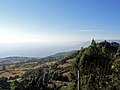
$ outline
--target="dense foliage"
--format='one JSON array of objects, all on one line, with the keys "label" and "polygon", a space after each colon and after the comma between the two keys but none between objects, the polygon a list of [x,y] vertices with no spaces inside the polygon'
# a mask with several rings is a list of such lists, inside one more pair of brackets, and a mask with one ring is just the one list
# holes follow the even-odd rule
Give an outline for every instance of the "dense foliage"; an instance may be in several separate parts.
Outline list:
[{"label": "dense foliage", "polygon": [[[117,68],[120,69],[119,66],[120,64],[115,62],[119,62],[119,60],[117,60],[119,57],[119,44],[115,42],[110,43],[106,41],[100,43],[96,43],[93,39],[92,42],[90,46],[88,48],[82,49],[78,56],[77,55],[76,60],[73,65],[73,69],[74,73],[73,74],[75,78],[72,79],[76,81],[76,85],[77,84],[77,70],[80,70],[80,88],[83,90],[120,90],[120,86],[119,85],[120,81],[119,80],[120,74],[118,71],[117,74],[115,74]],[[115,77],[114,74],[116,75]],[[114,70],[113,68],[114,66]],[[75,72],[76,74],[74,74]]]}]

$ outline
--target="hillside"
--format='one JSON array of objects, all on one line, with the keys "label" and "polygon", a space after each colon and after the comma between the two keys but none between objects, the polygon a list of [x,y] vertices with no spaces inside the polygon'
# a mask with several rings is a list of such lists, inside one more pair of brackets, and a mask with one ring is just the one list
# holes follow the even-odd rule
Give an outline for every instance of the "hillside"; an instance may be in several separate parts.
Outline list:
[{"label": "hillside", "polygon": [[19,76],[17,75],[21,76],[27,71],[33,69],[38,68],[44,64],[47,64],[48,65],[52,63],[57,62],[57,61],[62,59],[66,56],[76,51],[70,51],[68,52],[63,52],[57,53],[53,55],[42,58],[39,58],[35,57],[37,58],[31,57],[11,57],[1,58],[0,61],[1,59],[0,64],[0,77],[4,77],[8,78],[16,76]]},{"label": "hillside", "polygon": [[[81,90],[120,90],[120,88],[119,83],[120,85],[119,79],[120,71],[119,73],[120,67],[120,46],[118,43],[114,42],[109,42],[105,41],[97,43],[93,40],[89,46],[85,48],[81,48],[80,50],[73,52],[63,58],[55,58],[57,59],[50,58],[50,60],[48,60],[48,58],[41,59],[46,61],[43,61],[45,62],[31,60],[26,62],[27,63],[15,64],[19,67],[16,68],[15,66],[15,68],[20,70],[24,68],[24,74],[19,76],[10,77],[7,79],[4,80],[4,78],[1,79],[1,82],[4,81],[7,87],[4,87],[4,85],[1,85],[1,88],[5,88],[10,89],[10,84],[12,85],[11,88],[13,90],[55,90],[53,89],[60,90],[77,90],[78,86],[78,82]],[[80,77],[78,79],[78,73]],[[6,80],[8,81],[6,82],[5,80]],[[77,72],[79,71],[80,73]]]}]

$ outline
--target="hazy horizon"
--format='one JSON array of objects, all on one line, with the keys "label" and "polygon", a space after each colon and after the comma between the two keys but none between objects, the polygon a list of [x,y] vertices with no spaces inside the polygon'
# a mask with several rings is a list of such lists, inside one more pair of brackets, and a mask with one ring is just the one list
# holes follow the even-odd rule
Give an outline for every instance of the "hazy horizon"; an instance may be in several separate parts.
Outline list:
[{"label": "hazy horizon", "polygon": [[80,43],[9,43],[9,46],[5,44],[0,44],[0,58],[9,57],[19,56],[22,57],[44,57],[55,54],[61,52],[65,52],[69,51],[76,50],[80,49],[80,46],[78,46],[82,43],[78,42]]},{"label": "hazy horizon", "polygon": [[[80,47],[85,47],[89,45],[90,45],[91,41],[77,41],[73,42],[56,42],[58,43],[54,42],[48,43],[49,42],[40,43],[36,42],[36,43],[31,42],[27,43],[29,42],[17,43],[9,43],[9,45],[6,44],[8,43],[1,43],[0,46],[0,58],[11,57],[17,57],[15,56],[22,57],[38,57],[40,58],[56,54],[57,53],[64,52],[68,52],[74,50],[79,50],[82,48]],[[120,43],[120,40],[106,40],[110,42],[115,41],[119,43]],[[99,42],[103,41],[105,40],[96,40],[94,41]]]},{"label": "hazy horizon", "polygon": [[120,38],[120,9],[119,11],[120,5],[120,1],[118,0],[99,0],[101,1],[94,0],[88,1],[90,0],[74,0],[76,1],[70,0],[22,0],[0,0],[0,57],[7,56],[28,56],[42,56],[51,55],[58,52],[64,51],[68,51],[73,49],[77,49],[79,48],[78,44],[84,41],[89,41],[93,39],[100,40],[112,40],[116,39],[119,40]]}]

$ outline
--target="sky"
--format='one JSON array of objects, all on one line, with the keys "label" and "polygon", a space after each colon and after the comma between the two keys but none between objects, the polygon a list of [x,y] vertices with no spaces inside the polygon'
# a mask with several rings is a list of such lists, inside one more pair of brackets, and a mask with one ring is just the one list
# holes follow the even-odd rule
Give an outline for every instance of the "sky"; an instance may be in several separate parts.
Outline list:
[{"label": "sky", "polygon": [[10,43],[31,42],[70,42],[83,41],[87,41],[93,39],[120,39],[120,9],[120,0],[0,0],[0,43]]},{"label": "sky", "polygon": [[120,0],[0,0],[0,57],[15,55],[34,56],[42,56],[49,55],[56,52],[70,50],[78,48],[80,48],[80,46],[75,46],[72,44],[78,45],[83,42],[92,40],[93,38],[96,40],[111,40],[115,39],[119,40],[120,38]]}]

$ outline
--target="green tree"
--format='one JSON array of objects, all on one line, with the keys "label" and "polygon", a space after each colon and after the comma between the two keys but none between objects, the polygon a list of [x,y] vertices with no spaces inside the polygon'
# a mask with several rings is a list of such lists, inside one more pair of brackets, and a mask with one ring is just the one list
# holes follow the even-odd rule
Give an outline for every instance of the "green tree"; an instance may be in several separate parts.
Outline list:
[{"label": "green tree", "polygon": [[120,55],[120,47],[119,47],[116,54],[115,53],[115,57],[119,57]]},{"label": "green tree", "polygon": [[[96,43],[93,39],[92,42],[90,46],[89,47],[84,49],[84,51],[77,56],[75,66],[76,66],[78,67],[75,69],[80,69],[80,76],[81,86],[80,84],[81,89],[86,90],[86,89],[89,90],[105,90],[107,88],[107,84],[104,84],[107,82],[108,83],[107,79],[109,79],[109,77],[111,70],[112,63],[113,61],[108,52],[108,46],[104,45],[105,44],[109,45],[110,44],[106,42],[106,41],[100,45],[96,44]],[[99,47],[104,47],[102,48]]]},{"label": "green tree", "polygon": [[96,43],[94,39],[93,39],[91,43],[91,44],[93,47],[96,46]]}]

